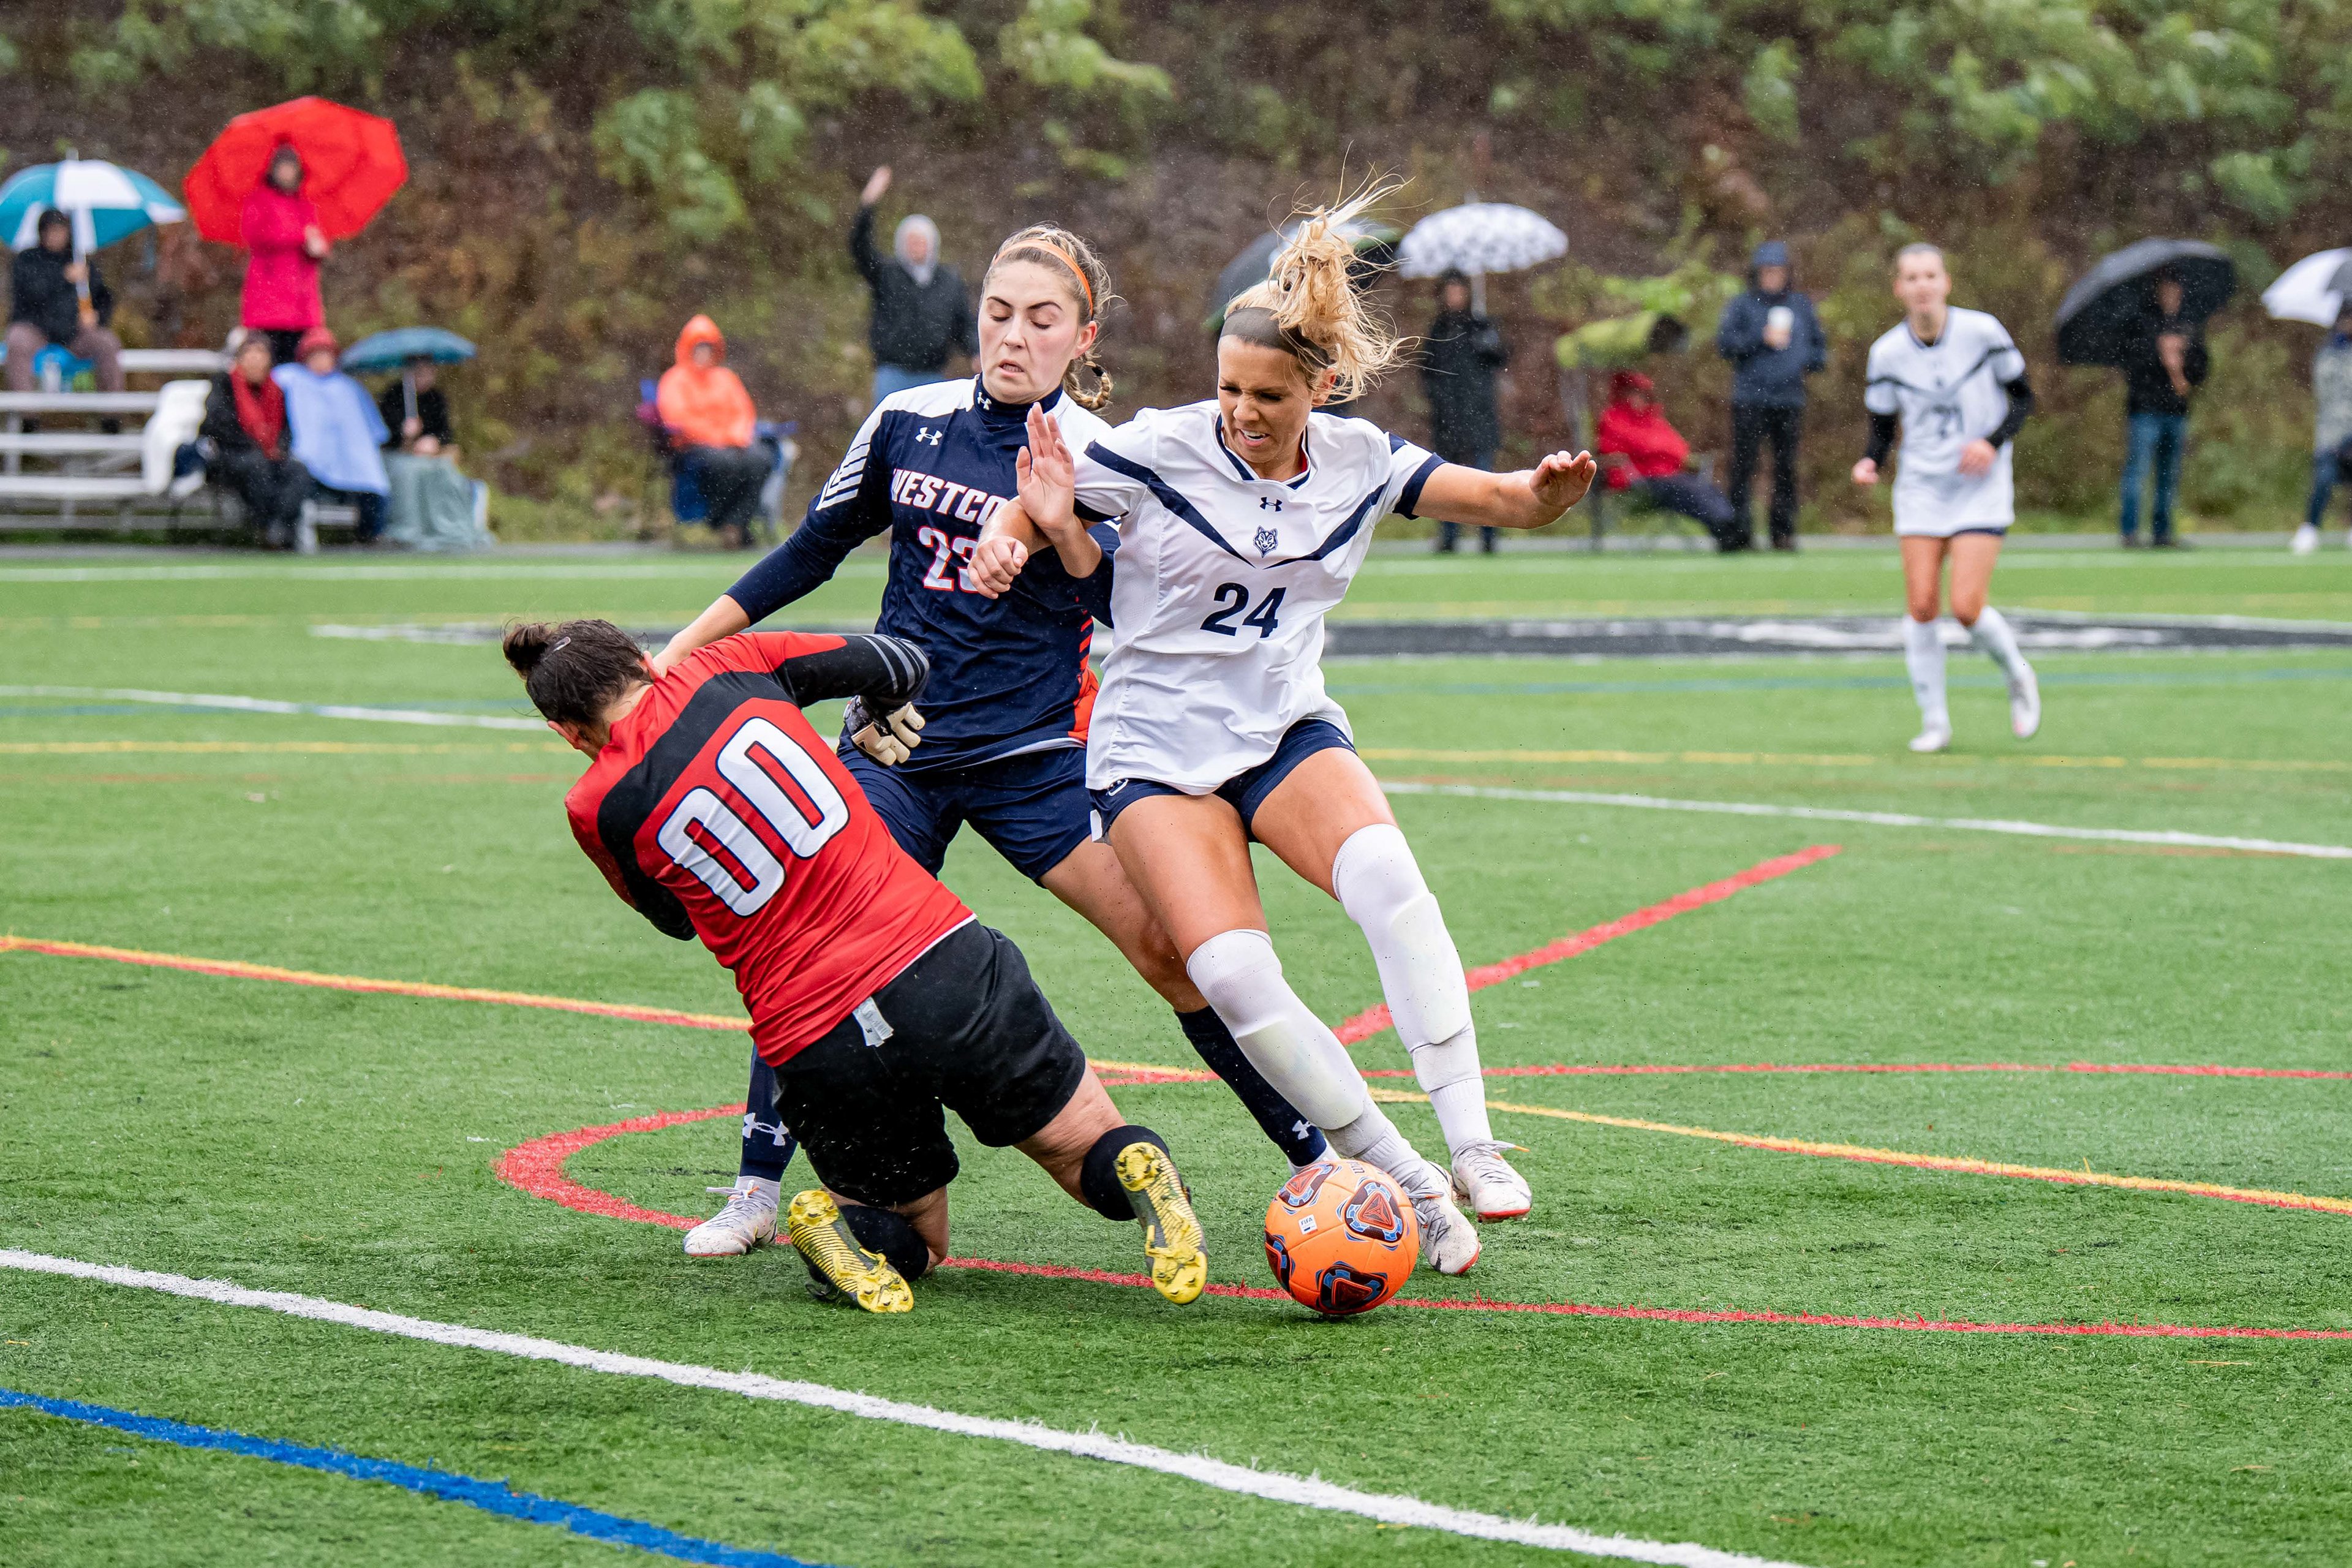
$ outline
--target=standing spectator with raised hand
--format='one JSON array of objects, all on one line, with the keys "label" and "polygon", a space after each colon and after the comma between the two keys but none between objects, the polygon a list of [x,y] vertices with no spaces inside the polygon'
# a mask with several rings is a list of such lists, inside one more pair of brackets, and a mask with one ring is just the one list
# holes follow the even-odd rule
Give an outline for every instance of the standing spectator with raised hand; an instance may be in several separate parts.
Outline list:
[{"label": "standing spectator with raised hand", "polygon": [[1766,442],[1772,447],[1772,488],[1769,519],[1772,549],[1796,550],[1797,455],[1806,399],[1804,378],[1826,365],[1826,339],[1810,299],[1793,288],[1793,270],[1786,244],[1774,239],[1759,245],[1751,257],[1748,289],[1725,307],[1716,337],[1719,353],[1735,366],[1732,444],[1728,492],[1736,516],[1722,547],[1727,551],[1753,548],[1750,492],[1758,461]]},{"label": "standing spectator with raised hand", "polygon": [[[1447,462],[1491,472],[1501,437],[1496,382],[1508,357],[1500,332],[1487,318],[1475,310],[1469,279],[1460,269],[1448,268],[1437,279],[1438,311],[1419,348],[1423,387],[1431,405],[1431,451]],[[1441,521],[1435,548],[1441,553],[1456,550],[1460,526]],[[1481,552],[1495,552],[1499,531],[1491,526],[1479,529]]]},{"label": "standing spectator with raised hand", "polygon": [[2127,391],[2127,450],[2120,488],[2120,535],[2124,548],[2138,548],[2139,500],[2143,471],[2152,466],[2155,471],[2150,543],[2157,548],[2179,548],[2173,522],[2189,405],[2195,390],[2208,378],[2209,360],[2201,322],[2183,316],[2184,289],[2178,276],[2164,270],[2155,278],[2147,311],[2141,318],[2123,362]]},{"label": "standing spectator with raised hand", "polygon": [[318,268],[331,248],[320,226],[316,206],[301,191],[304,174],[301,156],[291,144],[284,144],[274,152],[265,180],[246,201],[240,219],[241,239],[250,255],[242,294],[241,325],[266,334],[278,364],[296,361],[304,333],[324,323]]},{"label": "standing spectator with raised hand", "polygon": [[[51,344],[91,363],[100,391],[123,391],[120,340],[107,328],[112,315],[112,296],[94,260],[73,256],[71,218],[59,209],[43,211],[37,224],[37,244],[16,254],[11,268],[11,311],[6,334],[6,385],[11,392],[30,392],[36,384],[35,357]],[[87,287],[87,306],[80,291]]]},{"label": "standing spectator with raised hand", "polygon": [[[2314,358],[2313,375],[2315,412],[2313,481],[2305,521],[2294,537],[2293,549],[2295,554],[2308,554],[2318,549],[2321,531],[2335,486],[2344,476],[2344,463],[2352,454],[2352,300],[2339,312],[2335,327]],[[2352,532],[2347,532],[2347,546],[2352,546]]]},{"label": "standing spectator with raised hand", "polygon": [[865,186],[849,239],[850,253],[873,298],[868,342],[875,360],[871,401],[877,405],[892,393],[945,379],[944,371],[953,352],[975,359],[978,350],[974,311],[968,289],[957,269],[940,260],[939,229],[929,217],[912,214],[899,222],[894,235],[894,256],[886,259],[874,247],[876,206],[891,184],[891,169],[877,167]]},{"label": "standing spectator with raised hand", "polygon": [[659,378],[655,405],[709,505],[708,521],[715,534],[728,548],[747,548],[752,541],[750,527],[772,464],[764,447],[754,445],[756,416],[753,402],[739,377],[724,364],[725,339],[710,318],[698,314],[688,321],[676,342],[676,363]]}]

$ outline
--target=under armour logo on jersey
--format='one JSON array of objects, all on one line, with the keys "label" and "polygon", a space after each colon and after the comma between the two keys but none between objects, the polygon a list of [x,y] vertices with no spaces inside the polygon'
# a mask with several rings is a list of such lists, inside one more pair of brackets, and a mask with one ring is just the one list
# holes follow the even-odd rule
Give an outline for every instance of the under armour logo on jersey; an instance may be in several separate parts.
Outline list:
[{"label": "under armour logo on jersey", "polygon": [[1263,496],[1259,499],[1261,510],[1271,510],[1278,511],[1283,510],[1283,502],[1281,499]]},{"label": "under armour logo on jersey", "polygon": [[943,430],[924,427],[919,431],[914,439],[918,443],[928,443],[936,447],[940,446],[943,437]]}]

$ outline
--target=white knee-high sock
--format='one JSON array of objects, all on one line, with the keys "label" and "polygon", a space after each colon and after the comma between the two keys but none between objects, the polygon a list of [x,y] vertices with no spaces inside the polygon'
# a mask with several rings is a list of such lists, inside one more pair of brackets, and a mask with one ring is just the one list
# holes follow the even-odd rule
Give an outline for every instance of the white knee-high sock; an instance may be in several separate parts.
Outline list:
[{"label": "white knee-high sock", "polygon": [[2002,615],[1990,605],[1985,605],[1970,632],[1976,647],[1999,665],[2012,680],[2021,679],[2032,672],[2016,641],[2012,629]]},{"label": "white knee-high sock", "polygon": [[1186,961],[1187,972],[1254,1066],[1306,1119],[1328,1133],[1355,1122],[1373,1107],[1362,1079],[1337,1037],[1296,995],[1287,984],[1267,932],[1239,929],[1223,932],[1201,944]]},{"label": "white knee-high sock", "polygon": [[1925,728],[1950,730],[1946,691],[1946,659],[1937,625],[1933,621],[1921,623],[1906,616],[1902,623],[1906,667]]},{"label": "white knee-high sock", "polygon": [[1465,976],[1436,900],[1428,889],[1402,831],[1382,823],[1360,829],[1344,842],[1332,863],[1333,887],[1347,912],[1362,929],[1372,951],[1394,1025],[1406,1046],[1452,1152],[1492,1140]]}]

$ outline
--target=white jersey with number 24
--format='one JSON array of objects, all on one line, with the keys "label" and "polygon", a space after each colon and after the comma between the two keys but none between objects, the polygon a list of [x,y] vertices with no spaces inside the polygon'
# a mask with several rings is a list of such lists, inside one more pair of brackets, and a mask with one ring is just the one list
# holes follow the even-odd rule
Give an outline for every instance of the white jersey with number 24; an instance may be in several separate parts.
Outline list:
[{"label": "white jersey with number 24", "polygon": [[1324,615],[1342,599],[1383,515],[1412,515],[1423,484],[1441,460],[1365,420],[1311,413],[1305,438],[1306,471],[1288,481],[1261,479],[1222,442],[1217,403],[1143,411],[1076,453],[1076,500],[1082,518],[1120,520],[1111,592],[1114,638],[1089,725],[1086,783],[1093,790],[1139,778],[1204,795],[1271,757],[1285,731],[1302,719],[1323,718],[1347,730],[1346,713],[1326,693],[1320,668]]}]

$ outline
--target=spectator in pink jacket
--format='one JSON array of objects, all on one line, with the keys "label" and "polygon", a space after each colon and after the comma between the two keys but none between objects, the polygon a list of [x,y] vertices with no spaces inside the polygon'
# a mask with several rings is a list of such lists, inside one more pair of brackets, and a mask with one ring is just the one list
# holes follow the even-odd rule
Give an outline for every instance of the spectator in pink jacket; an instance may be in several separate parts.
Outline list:
[{"label": "spectator in pink jacket", "polygon": [[247,329],[265,333],[271,343],[274,364],[295,362],[304,331],[324,323],[318,276],[319,263],[330,251],[313,203],[300,193],[304,172],[299,153],[290,144],[278,146],[272,157],[265,181],[246,201],[241,216],[241,239],[250,257],[243,290],[241,322]]}]

